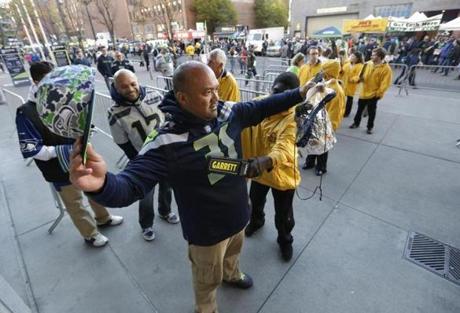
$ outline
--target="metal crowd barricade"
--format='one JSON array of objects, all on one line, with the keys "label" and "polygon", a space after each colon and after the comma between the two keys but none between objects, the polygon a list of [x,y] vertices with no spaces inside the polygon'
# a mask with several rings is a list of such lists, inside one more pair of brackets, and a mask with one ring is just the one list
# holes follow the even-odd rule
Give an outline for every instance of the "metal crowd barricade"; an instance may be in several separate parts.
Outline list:
[{"label": "metal crowd barricade", "polygon": [[[156,85],[158,89],[165,90],[167,93],[168,88],[168,84],[170,84],[171,90],[173,85],[172,82],[172,77],[164,76],[157,76],[156,79]],[[150,87],[154,88],[151,86],[150,86]]]},{"label": "metal crowd barricade", "polygon": [[409,70],[408,66],[406,64],[394,63],[389,63],[393,73],[393,83],[397,86],[398,90],[399,88],[398,95],[402,95],[401,94],[404,89],[406,95],[409,95],[407,85],[408,80],[410,71]]},{"label": "metal crowd barricade", "polygon": [[456,92],[460,92],[460,80],[456,79],[460,76],[460,67],[452,66],[424,65],[415,65],[410,67],[409,72],[410,74],[407,79],[409,87],[415,88],[436,90]]},{"label": "metal crowd barricade", "polygon": [[256,76],[256,79],[249,79],[237,77],[234,78],[237,82],[240,89],[250,89],[255,91],[268,92],[269,92],[273,83],[273,81],[267,80],[257,79],[258,76]]},{"label": "metal crowd barricade", "polygon": [[261,96],[267,95],[268,93],[260,91],[256,91],[242,88],[240,88],[241,101],[249,101]]}]

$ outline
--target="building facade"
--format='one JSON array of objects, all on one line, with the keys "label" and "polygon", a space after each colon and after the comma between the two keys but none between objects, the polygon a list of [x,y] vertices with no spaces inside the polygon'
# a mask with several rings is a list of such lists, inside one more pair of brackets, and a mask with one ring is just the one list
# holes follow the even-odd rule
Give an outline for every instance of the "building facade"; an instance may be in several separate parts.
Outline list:
[{"label": "building facade", "polygon": [[361,19],[370,15],[386,17],[408,17],[417,11],[422,12],[429,16],[437,15],[444,11],[443,22],[451,20],[460,15],[460,0],[416,0],[412,1],[390,0],[371,0],[367,1],[359,0],[324,0],[320,1],[292,0],[291,11],[291,15],[290,34],[294,36],[311,36],[316,32],[327,27],[333,26],[340,30],[344,19]]}]

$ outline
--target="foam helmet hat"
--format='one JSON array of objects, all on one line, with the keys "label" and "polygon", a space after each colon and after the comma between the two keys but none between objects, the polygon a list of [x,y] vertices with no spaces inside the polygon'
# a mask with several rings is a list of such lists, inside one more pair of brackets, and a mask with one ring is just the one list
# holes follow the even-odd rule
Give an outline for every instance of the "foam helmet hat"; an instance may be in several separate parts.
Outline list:
[{"label": "foam helmet hat", "polygon": [[94,98],[95,84],[95,69],[82,65],[71,65],[57,68],[45,76],[38,85],[37,98],[37,111],[44,125],[53,133],[62,137],[75,139],[83,135],[90,124],[93,106],[92,102]]}]

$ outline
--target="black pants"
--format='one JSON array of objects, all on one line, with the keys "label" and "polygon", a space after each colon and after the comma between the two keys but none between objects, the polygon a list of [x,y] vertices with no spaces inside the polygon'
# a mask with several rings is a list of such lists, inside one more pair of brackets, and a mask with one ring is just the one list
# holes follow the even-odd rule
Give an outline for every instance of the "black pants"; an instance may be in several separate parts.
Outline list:
[{"label": "black pants", "polygon": [[[153,226],[154,216],[155,216],[154,211],[153,199],[154,195],[155,185],[152,189],[143,199],[139,201],[139,223],[142,229],[148,228]],[[160,215],[164,216],[168,215],[171,211],[172,189],[167,181],[161,181],[157,184],[159,185],[158,202],[158,211]]]},{"label": "black pants", "polygon": [[365,108],[367,107],[369,116],[368,119],[367,128],[371,130],[374,126],[374,122],[376,114],[377,104],[378,99],[377,98],[373,98],[371,99],[359,99],[358,104],[358,109],[356,114],[354,118],[354,124],[358,126],[360,125],[362,114]]},{"label": "black pants", "polygon": [[326,152],[320,155],[308,155],[306,159],[306,164],[310,166],[310,167],[314,167],[316,162],[316,169],[323,171],[326,171],[327,169],[328,152]]},{"label": "black pants", "polygon": [[348,117],[351,112],[352,108],[353,101],[353,97],[351,96],[347,96],[346,107],[344,115],[344,117]]},{"label": "black pants", "polygon": [[295,224],[293,212],[293,206],[292,206],[295,189],[281,191],[259,183],[252,180],[250,190],[250,198],[252,206],[251,219],[250,223],[252,223],[260,226],[264,224],[265,220],[264,208],[268,191],[271,189],[274,200],[275,214],[275,224],[278,234],[277,242],[281,245],[289,244],[293,242],[293,238],[291,232]]}]

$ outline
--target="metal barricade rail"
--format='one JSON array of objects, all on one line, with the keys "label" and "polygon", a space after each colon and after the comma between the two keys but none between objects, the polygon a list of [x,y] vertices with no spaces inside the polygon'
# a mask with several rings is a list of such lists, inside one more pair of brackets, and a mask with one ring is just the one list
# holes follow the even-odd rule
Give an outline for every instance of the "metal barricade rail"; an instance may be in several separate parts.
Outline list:
[{"label": "metal barricade rail", "polygon": [[406,64],[394,63],[389,63],[393,73],[393,84],[396,85],[399,90],[397,95],[401,95],[402,91],[404,90],[407,96],[408,95],[409,95],[407,84],[409,73],[409,69],[407,65]]},{"label": "metal barricade rail", "polygon": [[260,91],[256,91],[242,88],[240,88],[241,101],[249,101],[261,96],[267,95],[268,93]]},{"label": "metal barricade rail", "polygon": [[460,66],[449,66],[427,65],[412,65],[408,71],[407,79],[407,83],[410,88],[415,88],[437,90],[456,92],[460,92]]}]

